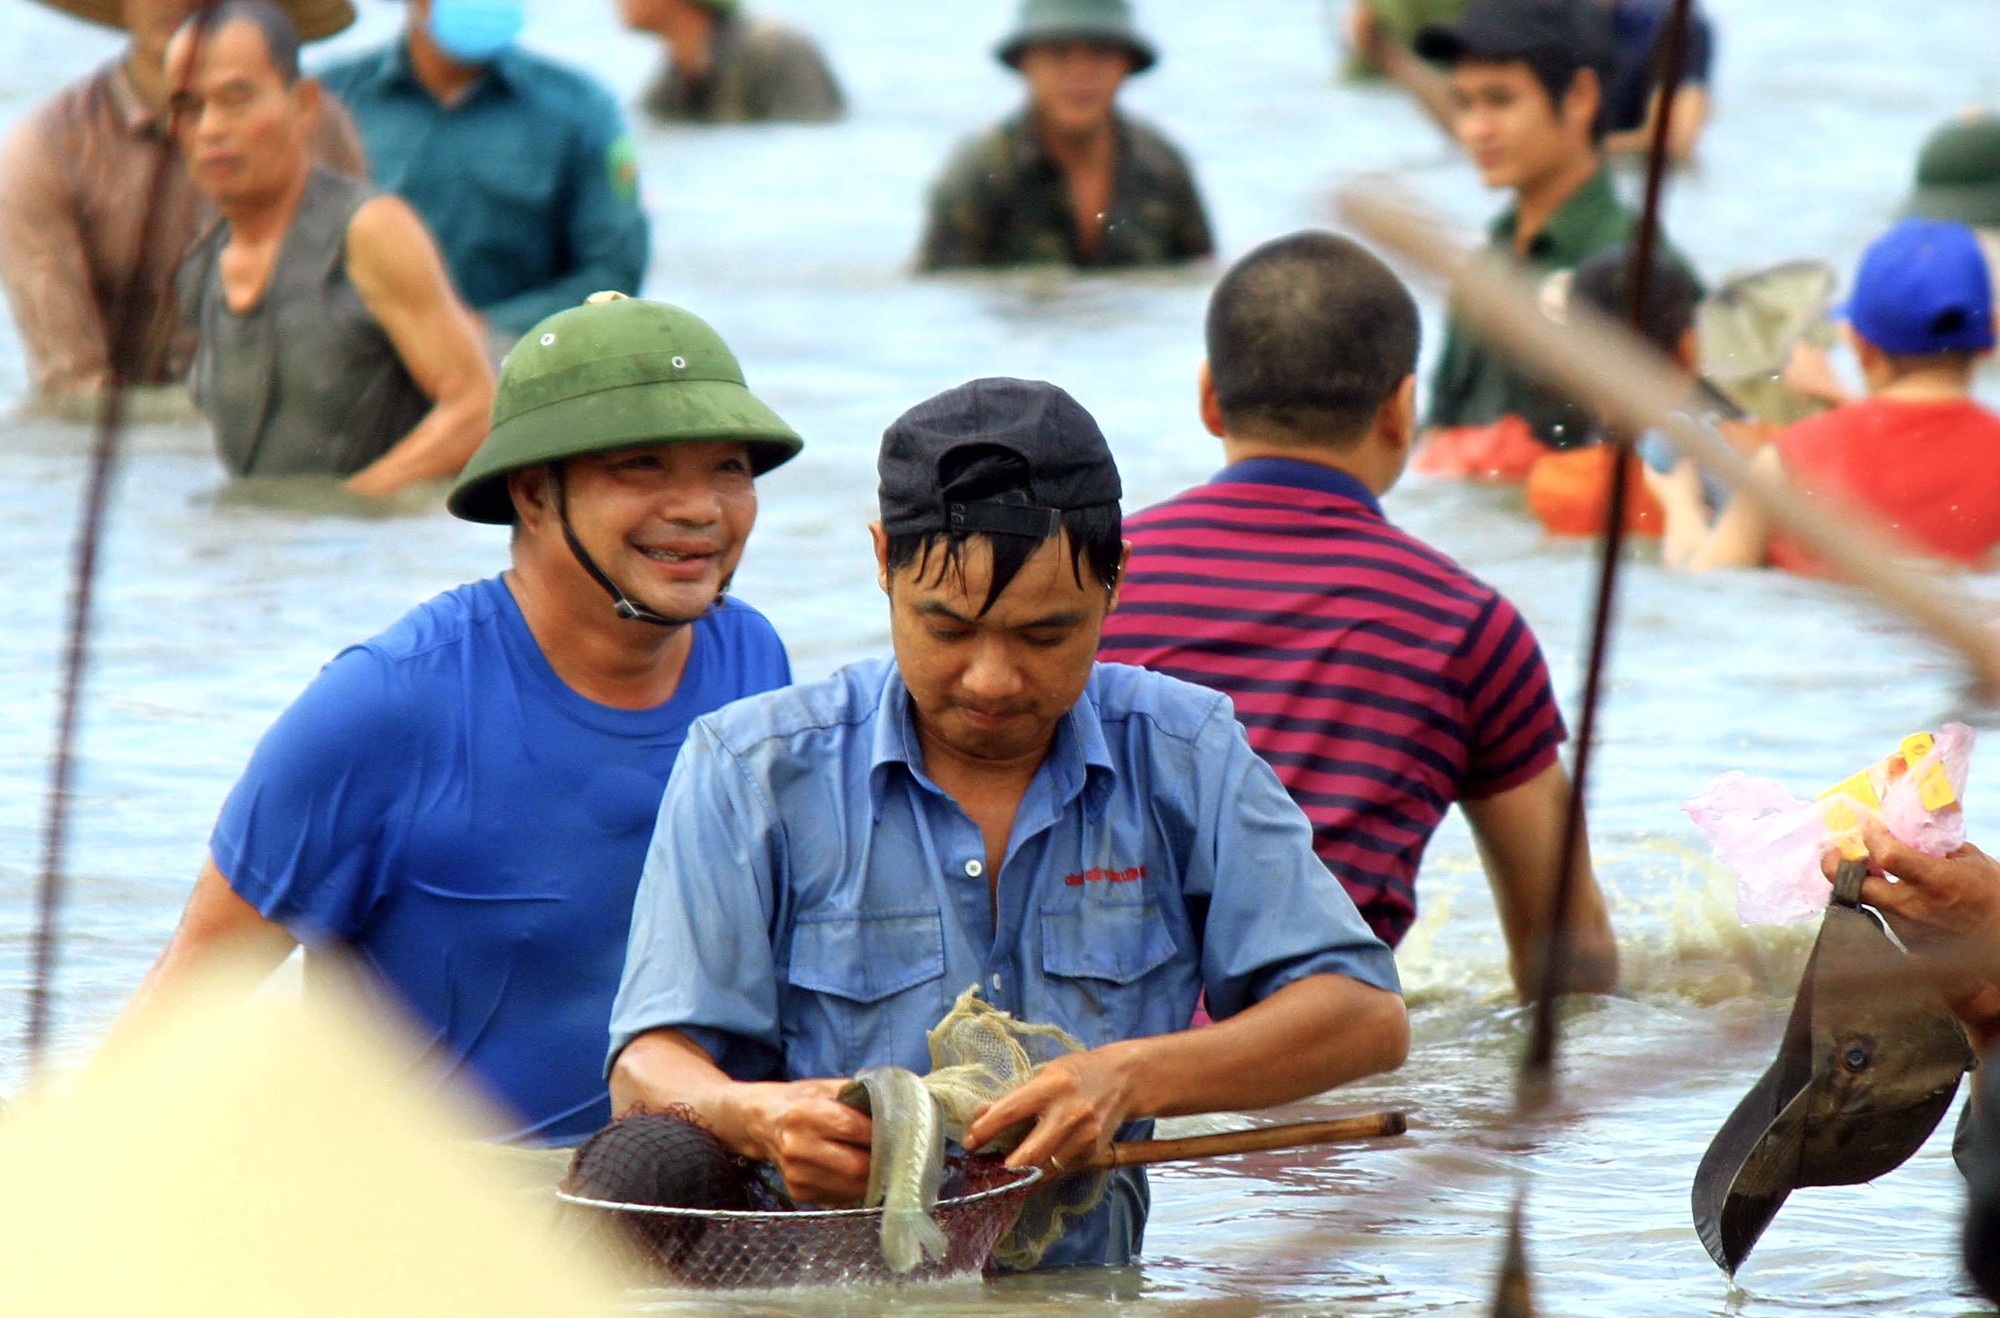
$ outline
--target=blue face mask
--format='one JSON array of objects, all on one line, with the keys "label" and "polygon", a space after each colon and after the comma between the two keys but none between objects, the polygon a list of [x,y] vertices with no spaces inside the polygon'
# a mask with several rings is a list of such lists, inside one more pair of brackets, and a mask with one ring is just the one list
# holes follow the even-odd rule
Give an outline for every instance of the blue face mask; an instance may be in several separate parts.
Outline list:
[{"label": "blue face mask", "polygon": [[469,64],[483,63],[495,57],[512,45],[524,23],[524,0],[432,0],[429,33],[446,55],[459,62]]}]

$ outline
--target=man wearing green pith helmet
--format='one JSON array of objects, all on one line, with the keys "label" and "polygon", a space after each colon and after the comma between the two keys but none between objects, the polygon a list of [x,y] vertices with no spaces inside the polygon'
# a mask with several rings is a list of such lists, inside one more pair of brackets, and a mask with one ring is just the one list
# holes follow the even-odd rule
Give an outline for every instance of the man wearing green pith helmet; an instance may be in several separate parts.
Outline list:
[{"label": "man wearing green pith helmet", "polygon": [[1115,110],[1115,99],[1126,78],[1150,69],[1159,57],[1152,41],[1137,28],[1128,0],[1023,0],[1013,31],[997,46],[995,57],[1022,75],[1029,99],[1023,110],[962,146],[947,164],[931,195],[929,219],[917,263],[924,270],[1054,263],[1083,267],[1125,267],[1185,262],[1212,253],[1211,229],[1191,171],[1182,153],[1158,131]]},{"label": "man wearing green pith helmet", "polygon": [[435,597],[374,638],[338,654],[266,735],[224,806],[185,914],[134,1007],[224,953],[274,966],[297,944],[306,946],[308,977],[336,960],[354,963],[411,1017],[436,1071],[471,1082],[502,1115],[498,1139],[572,1144],[610,1119],[601,1059],[638,879],[664,785],[691,720],[737,698],[789,683],[788,658],[768,621],[726,593],[757,511],[754,478],[796,455],[800,438],[748,390],[734,355],[706,323],[676,306],[605,295],[539,323],[505,362],[489,436],[460,476],[447,505],[461,519],[513,527],[508,571]]}]

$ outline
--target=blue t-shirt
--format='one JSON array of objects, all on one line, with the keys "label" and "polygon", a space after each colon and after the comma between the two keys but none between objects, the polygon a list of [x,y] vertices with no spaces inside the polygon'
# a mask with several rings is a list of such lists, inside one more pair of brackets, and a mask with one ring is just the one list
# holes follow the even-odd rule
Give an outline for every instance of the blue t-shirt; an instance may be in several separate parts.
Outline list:
[{"label": "blue t-shirt", "polygon": [[311,963],[338,949],[354,956],[409,1007],[435,1070],[463,1075],[518,1120],[501,1137],[540,1143],[576,1142],[610,1120],[601,1060],[635,895],[665,783],[692,720],[733,700],[790,682],[784,646],[762,614],[735,600],[694,624],[692,649],[674,698],[648,711],[611,708],[578,695],[550,668],[502,578],[459,587],[420,606],[379,637],[341,652],[267,733],[225,805],[211,841],[212,858],[238,894],[305,942]]}]

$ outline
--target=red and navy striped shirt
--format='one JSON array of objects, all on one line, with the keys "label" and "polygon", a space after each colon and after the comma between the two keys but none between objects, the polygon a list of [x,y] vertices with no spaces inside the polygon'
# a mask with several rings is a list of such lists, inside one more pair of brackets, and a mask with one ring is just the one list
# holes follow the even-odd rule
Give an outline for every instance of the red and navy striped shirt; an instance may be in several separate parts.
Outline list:
[{"label": "red and navy striped shirt", "polygon": [[1229,694],[1252,743],[1312,821],[1316,850],[1380,937],[1394,946],[1416,915],[1415,878],[1425,845],[1453,801],[1494,795],[1534,778],[1553,764],[1566,734],[1539,646],[1511,603],[1438,552],[1388,523],[1368,488],[1348,473],[1306,461],[1258,457],[1231,465],[1210,482],[1125,521],[1133,552],[1115,612],[1107,620],[1099,658],[1154,669]]}]

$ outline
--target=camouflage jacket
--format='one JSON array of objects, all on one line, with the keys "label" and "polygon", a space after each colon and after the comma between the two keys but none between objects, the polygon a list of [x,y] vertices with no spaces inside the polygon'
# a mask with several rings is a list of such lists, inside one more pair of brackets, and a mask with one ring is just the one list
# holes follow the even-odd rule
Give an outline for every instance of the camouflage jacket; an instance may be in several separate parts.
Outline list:
[{"label": "camouflage jacket", "polygon": [[714,31],[710,72],[700,82],[692,81],[671,63],[664,67],[643,98],[644,109],[655,119],[670,122],[749,122],[766,121],[821,122],[841,118],[845,107],[842,93],[818,46],[805,34],[775,21],[732,14],[719,19]]},{"label": "camouflage jacket", "polygon": [[918,262],[923,270],[1049,263],[1102,267],[1162,264],[1208,256],[1214,250],[1209,224],[1191,172],[1181,152],[1150,126],[1116,115],[1116,176],[1097,251],[1087,259],[1078,249],[1074,209],[1067,182],[1023,111],[962,146],[950,161],[932,192],[929,221]]}]

